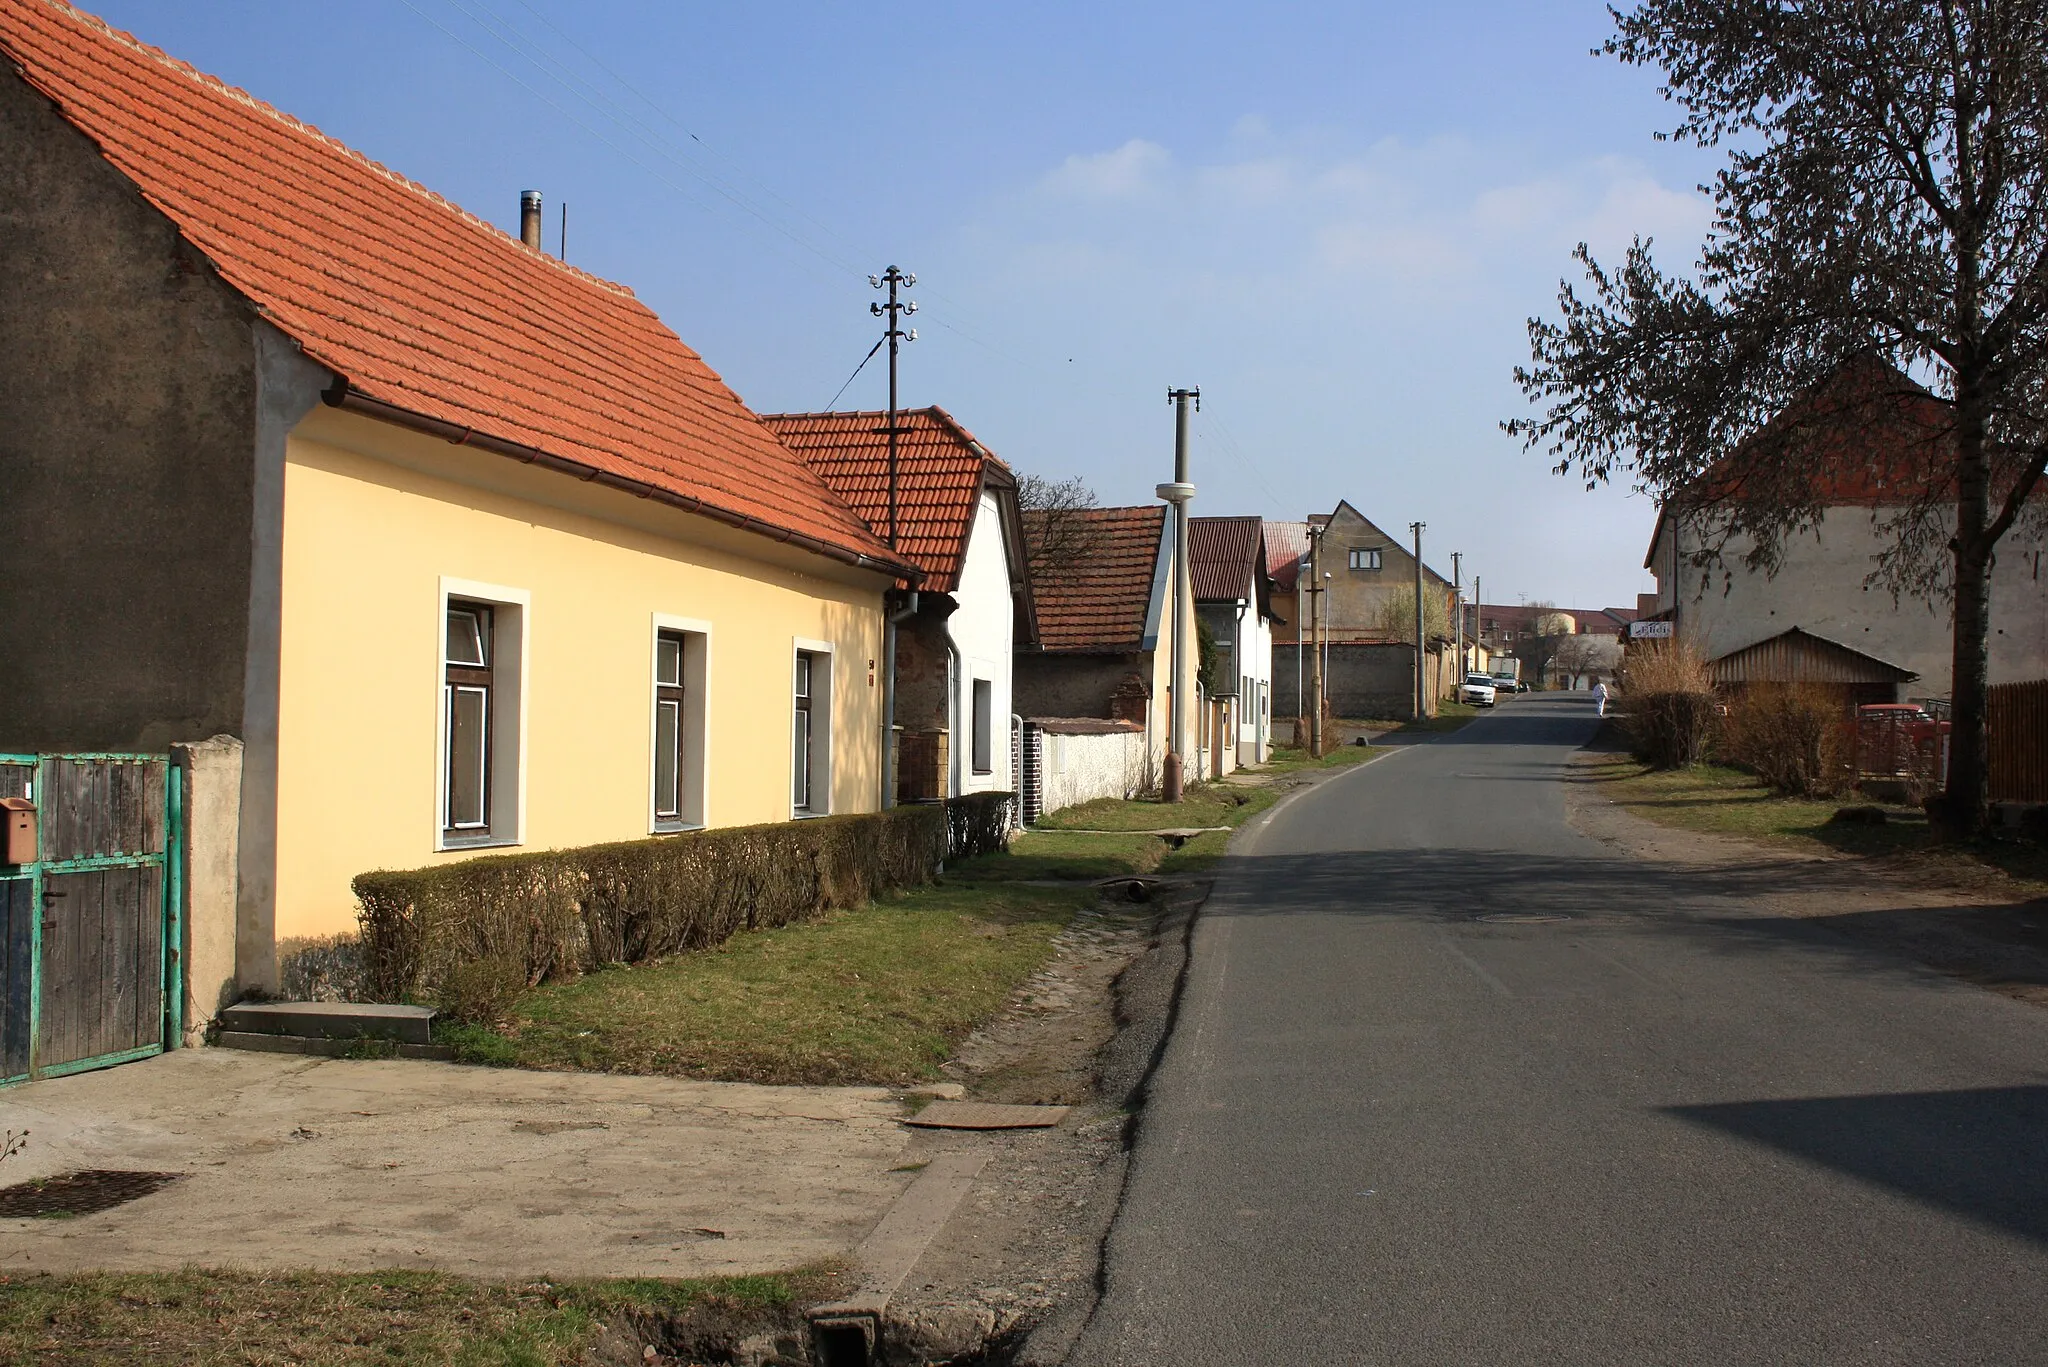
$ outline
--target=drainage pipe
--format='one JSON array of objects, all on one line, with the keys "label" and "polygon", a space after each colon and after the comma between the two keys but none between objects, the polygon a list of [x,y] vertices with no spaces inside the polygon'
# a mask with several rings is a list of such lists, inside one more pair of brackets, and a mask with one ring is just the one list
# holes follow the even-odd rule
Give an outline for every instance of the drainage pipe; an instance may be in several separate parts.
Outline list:
[{"label": "drainage pipe", "polygon": [[948,656],[948,695],[949,729],[947,784],[946,798],[959,797],[964,789],[961,780],[961,693],[966,677],[963,654],[950,631],[950,616],[943,632]]},{"label": "drainage pipe", "polygon": [[910,589],[904,606],[893,612],[885,611],[883,693],[880,729],[880,761],[881,787],[879,811],[894,807],[896,792],[895,714],[898,624],[917,614],[919,607],[919,591]]}]

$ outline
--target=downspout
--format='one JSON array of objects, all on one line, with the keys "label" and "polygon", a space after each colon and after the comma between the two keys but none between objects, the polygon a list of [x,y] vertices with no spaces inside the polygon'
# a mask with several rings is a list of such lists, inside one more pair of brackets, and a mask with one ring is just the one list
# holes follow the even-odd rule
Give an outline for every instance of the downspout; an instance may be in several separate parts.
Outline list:
[{"label": "downspout", "polygon": [[960,748],[962,709],[960,703],[960,694],[965,678],[964,660],[957,643],[951,635],[949,617],[944,631],[948,660],[949,679],[947,687],[949,718],[948,771],[948,799],[962,795]]},{"label": "downspout", "polygon": [[895,805],[896,783],[896,759],[894,746],[898,624],[917,613],[919,606],[919,591],[910,589],[904,607],[894,612],[885,612],[884,669],[884,691],[881,724],[881,791],[880,810],[887,810]]}]

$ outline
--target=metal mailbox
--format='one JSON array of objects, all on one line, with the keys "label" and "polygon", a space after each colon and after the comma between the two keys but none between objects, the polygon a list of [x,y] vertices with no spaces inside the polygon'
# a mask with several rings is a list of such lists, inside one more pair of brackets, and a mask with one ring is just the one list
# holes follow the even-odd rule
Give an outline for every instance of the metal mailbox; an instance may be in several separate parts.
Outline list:
[{"label": "metal mailbox", "polygon": [[37,815],[34,801],[20,797],[0,797],[0,865],[24,865],[37,862]]}]

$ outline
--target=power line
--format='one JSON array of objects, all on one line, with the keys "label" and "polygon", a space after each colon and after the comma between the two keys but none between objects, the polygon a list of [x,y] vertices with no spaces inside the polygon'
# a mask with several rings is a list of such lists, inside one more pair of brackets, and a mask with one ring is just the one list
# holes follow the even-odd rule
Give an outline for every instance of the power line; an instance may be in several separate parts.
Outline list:
[{"label": "power line", "polygon": [[855,379],[879,351],[887,336],[877,339],[877,341],[839,389],[823,407],[823,411],[829,411]]}]

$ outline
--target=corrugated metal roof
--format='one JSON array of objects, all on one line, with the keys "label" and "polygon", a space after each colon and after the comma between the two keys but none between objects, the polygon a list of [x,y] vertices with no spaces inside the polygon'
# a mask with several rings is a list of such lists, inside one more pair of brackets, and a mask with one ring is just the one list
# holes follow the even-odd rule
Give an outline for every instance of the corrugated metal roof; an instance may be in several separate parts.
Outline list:
[{"label": "corrugated metal roof", "polygon": [[1199,600],[1241,600],[1263,572],[1261,520],[1258,516],[1231,516],[1227,517],[1196,517],[1189,520],[1189,571],[1193,596]]}]

